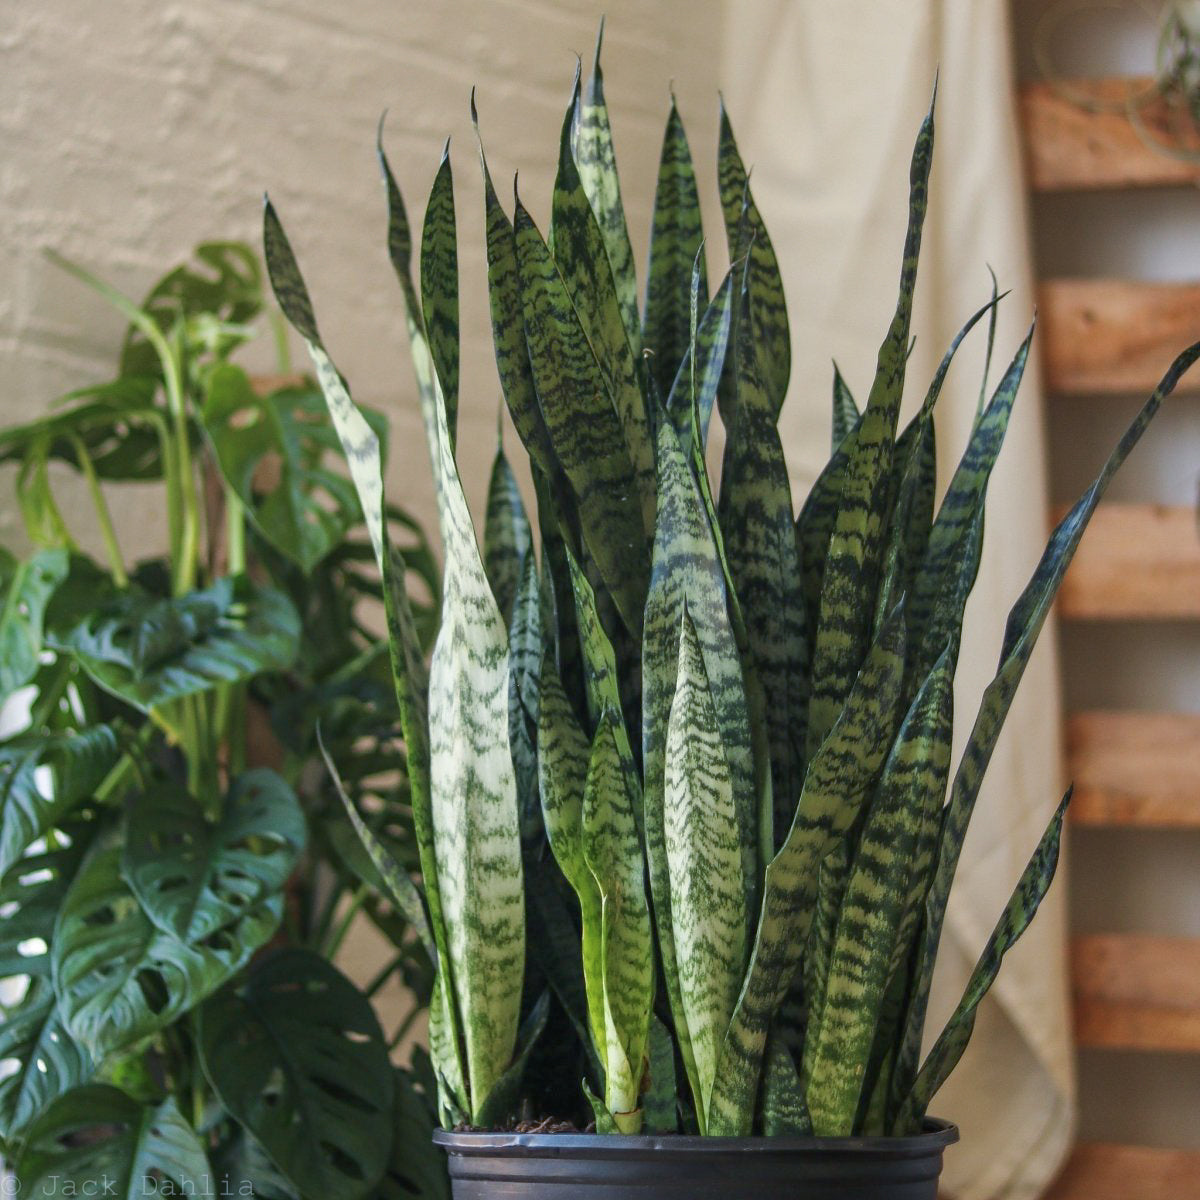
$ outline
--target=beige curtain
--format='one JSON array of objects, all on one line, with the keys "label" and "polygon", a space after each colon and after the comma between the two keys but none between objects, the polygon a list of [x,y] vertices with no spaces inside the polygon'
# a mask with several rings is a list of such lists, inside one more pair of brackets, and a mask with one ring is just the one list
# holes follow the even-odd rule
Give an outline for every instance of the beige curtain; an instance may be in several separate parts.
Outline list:
[{"label": "beige curtain", "polygon": [[[921,263],[908,406],[915,404],[957,326],[989,295],[988,263],[1012,294],[1000,308],[993,381],[1021,340],[1033,306],[1023,181],[1013,118],[1009,33],[1005,0],[746,0],[728,5],[722,73],[726,98],[743,154],[753,165],[752,184],[782,261],[793,334],[793,377],[782,426],[797,491],[802,495],[828,456],[831,358],[836,358],[857,397],[868,391],[876,350],[894,304],[906,209],[908,157],[940,66],[933,193]],[[948,1155],[945,1187],[960,1200],[1012,1200],[1038,1196],[1061,1163],[1071,1139],[1074,1105],[1064,948],[1064,888],[1061,878],[1034,925],[1006,961],[959,1070],[935,1100],[934,1112],[960,1124],[963,1142]],[[998,747],[963,856],[940,959],[929,1034],[939,1031],[1063,789],[1059,703],[1052,629],[1046,629]],[[958,744],[966,738],[982,691],[996,667],[1005,615],[1039,557],[1046,531],[1043,441],[1036,360],[1030,369],[990,492],[985,558],[970,609],[956,695]],[[978,394],[984,338],[976,336],[961,351],[940,404],[939,453],[943,481],[963,448]]]}]

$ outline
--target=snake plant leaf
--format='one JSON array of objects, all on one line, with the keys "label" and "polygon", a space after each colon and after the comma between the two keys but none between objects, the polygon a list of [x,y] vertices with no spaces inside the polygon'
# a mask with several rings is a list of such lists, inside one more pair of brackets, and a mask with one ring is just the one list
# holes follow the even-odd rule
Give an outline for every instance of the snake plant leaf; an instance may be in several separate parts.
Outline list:
[{"label": "snake plant leaf", "polygon": [[318,730],[319,745],[328,772],[354,830],[377,873],[387,896],[413,928],[433,963],[438,963],[438,952],[430,929],[424,904],[416,887],[407,871],[399,865],[361,816],[347,793],[337,768]]},{"label": "snake plant leaf", "polygon": [[35,986],[18,1007],[8,1009],[0,1028],[0,1059],[13,1067],[0,1081],[0,1139],[15,1141],[26,1127],[59,1096],[87,1081],[94,1070],[92,1058],[68,1033],[62,1022],[52,989],[43,981]]},{"label": "snake plant leaf", "polygon": [[668,395],[691,342],[691,309],[693,266],[699,270],[697,293],[702,306],[707,307],[708,297],[699,196],[689,146],[673,95],[662,145],[650,242],[642,336],[643,349],[651,354],[650,370],[663,396]]},{"label": "snake plant leaf", "polygon": [[252,769],[233,779],[216,822],[208,820],[199,801],[177,786],[162,784],[138,793],[130,803],[121,864],[122,873],[156,927],[188,944],[202,943],[281,891],[307,841],[304,814],[292,790],[279,775],[268,769]]},{"label": "snake plant leaf", "polygon": [[559,679],[551,653],[545,653],[542,666],[537,742],[540,798],[549,844],[560,869],[579,899],[581,921],[581,965],[585,991],[588,1028],[595,1053],[604,1055],[607,1038],[604,1021],[602,947],[602,898],[596,881],[588,868],[583,850],[583,800],[590,757],[589,743],[577,721]]},{"label": "snake plant leaf", "polygon": [[770,1023],[797,970],[812,919],[819,864],[858,817],[881,768],[899,719],[898,708],[903,673],[905,628],[902,608],[898,608],[885,624],[830,734],[810,761],[791,828],[778,853],[766,868],[760,917],[745,981],[722,1051],[710,1107],[709,1134],[744,1136],[750,1132]]},{"label": "snake plant leaf", "polygon": [[489,481],[484,530],[484,564],[489,583],[505,623],[512,620],[514,602],[521,583],[522,565],[532,546],[532,532],[518,485],[502,446],[498,444]]},{"label": "snake plant leaf", "polygon": [[0,925],[0,981],[28,976],[34,979],[48,978],[52,971],[50,948],[59,911],[89,844],[89,826],[73,823],[68,825],[71,844],[55,849],[28,853],[0,877],[0,910],[6,914]]},{"label": "snake plant leaf", "polygon": [[608,387],[549,250],[524,207],[518,202],[516,213],[516,243],[526,332],[537,395],[556,454],[576,496],[583,536],[626,625],[635,636],[639,631],[649,572],[645,515],[637,471],[629,453],[624,431],[609,394]]},{"label": "snake plant leaf", "polygon": [[188,944],[156,927],[121,874],[120,847],[101,849],[76,875],[60,909],[51,949],[54,983],[62,1016],[69,1032],[99,1059],[122,1049],[168,1025],[200,1003],[250,960],[253,954],[273,936],[282,915],[282,896],[275,894],[205,940]]},{"label": "snake plant leaf", "polygon": [[763,384],[757,352],[747,323],[742,321],[734,351],[737,358],[737,409],[727,435],[719,505],[720,524],[725,550],[746,629],[754,669],[764,691],[775,812],[772,850],[786,831],[800,786],[798,753],[808,697],[806,692],[808,644],[801,595],[801,564],[794,534],[794,520],[788,472],[769,394]]},{"label": "snake plant leaf", "polygon": [[[405,566],[401,552],[391,544],[385,515],[380,444],[321,343],[309,295],[293,252],[273,206],[268,201],[264,211],[264,253],[272,286],[286,317],[305,338],[354,482],[382,579],[391,667],[406,750],[406,762],[423,885],[439,962],[448,962],[448,942],[436,861],[432,799],[427,667],[406,589]],[[449,988],[437,990],[430,1029],[444,1034],[438,1070],[456,1093],[455,1104],[461,1110],[466,1104],[460,1018]],[[414,331],[415,297],[409,276],[411,243],[402,200],[384,156],[379,152],[389,196],[389,251],[406,297],[411,335]],[[430,404],[437,403],[430,365]],[[414,361],[423,362],[414,342]],[[434,468],[435,481],[441,476],[439,463]],[[439,444],[435,439],[430,447],[436,455]],[[445,1107],[450,1097],[440,1098]]]},{"label": "snake plant leaf", "polygon": [[555,180],[548,240],[550,252],[615,409],[636,478],[647,532],[652,529],[654,508],[654,446],[636,348],[625,327],[618,293],[605,247],[604,236],[584,190],[572,152],[572,125],[579,101],[579,79],[577,73],[574,94],[563,121],[558,169]]},{"label": "snake plant leaf", "polygon": [[[535,388],[525,331],[514,227],[498,200],[480,141],[480,158],[485,194],[485,234],[487,247],[489,303],[494,348],[499,378],[505,402],[521,440],[535,465],[548,480],[557,474],[557,461]],[[476,116],[472,95],[472,117]]]},{"label": "snake plant leaf", "polygon": [[731,262],[749,256],[746,278],[750,318],[758,354],[763,389],[773,416],[777,418],[787,390],[791,367],[791,342],[786,307],[778,261],[770,238],[749,187],[749,178],[738,149],[729,118],[722,100],[717,170],[720,195]]},{"label": "snake plant leaf", "polygon": [[921,638],[915,669],[920,672],[939,646],[960,631],[967,600],[978,573],[982,546],[978,525],[982,522],[988,482],[1005,437],[1014,402],[1022,379],[1033,334],[1032,326],[996,389],[991,401],[978,419],[962,457],[946,491],[932,529],[924,559],[914,581],[912,604],[915,637]]},{"label": "snake plant leaf", "polygon": [[0,745],[0,876],[17,863],[28,848],[89,798],[117,761],[121,750],[114,728],[98,724],[79,730],[18,738]]},{"label": "snake plant leaf", "polygon": [[[694,334],[690,334],[686,351],[668,393],[667,406],[685,447],[692,441],[693,408],[695,412],[695,427],[701,449],[706,448],[711,415],[725,366],[731,328],[734,284],[740,269],[735,265],[727,274],[719,289],[698,320]],[[693,298],[698,302],[701,283],[701,248],[693,270]]]},{"label": "snake plant leaf", "polygon": [[934,136],[933,107],[919,130],[910,167],[909,215],[895,315],[879,351],[876,373],[862,417],[848,450],[848,458],[823,572],[813,647],[806,750],[811,757],[831,728],[861,666],[870,643],[882,555],[897,421],[904,383],[917,267],[927,202]]},{"label": "snake plant leaf", "polygon": [[[667,734],[679,669],[680,638],[685,600],[702,653],[723,751],[731,774],[741,856],[739,875],[747,891],[743,908],[752,913],[757,904],[759,806],[761,798],[741,657],[727,606],[729,591],[715,529],[671,423],[663,421],[658,432],[658,508],[651,583],[647,599],[642,649],[642,746],[646,856],[655,916],[656,934],[682,1058],[689,1081],[697,1080],[678,984],[678,967],[672,924],[671,888],[665,837],[665,781]],[[769,779],[763,782],[769,803]]]},{"label": "snake plant leaf", "polygon": [[835,361],[834,366],[833,395],[832,452],[836,452],[846,438],[857,425],[861,415],[852,393]]},{"label": "snake plant leaf", "polygon": [[294,1187],[302,1193],[355,1198],[370,1195],[387,1167],[393,1135],[393,1072],[388,1060],[386,1041],[368,1001],[337,969],[311,952],[290,948],[260,960],[238,986],[227,988],[204,1005],[197,1017],[197,1036],[205,1073],[223,1105],[255,1138]]},{"label": "snake plant leaf", "polygon": [[65,579],[68,568],[67,550],[60,548],[42,550],[20,563],[8,552],[0,547],[0,696],[8,696],[32,679],[38,668],[43,641],[43,623],[46,607],[56,588]]},{"label": "snake plant leaf", "polygon": [[707,1129],[708,1107],[720,1049],[734,1009],[746,967],[748,935],[747,892],[753,890],[741,877],[743,864],[732,774],[725,754],[700,643],[685,600],[679,644],[677,685],[668,720],[665,751],[664,838],[670,889],[671,924],[680,1008],[675,1025],[685,1024],[694,1068],[694,1096],[701,1133]]},{"label": "snake plant leaf", "polygon": [[30,1128],[14,1171],[23,1195],[45,1200],[59,1195],[112,1196],[122,1200],[143,1200],[147,1194],[203,1195],[211,1185],[211,1170],[199,1136],[180,1112],[173,1097],[168,1097],[156,1106],[145,1106],[109,1084],[90,1084],[76,1088],[57,1099]]},{"label": "snake plant leaf", "polygon": [[420,275],[423,319],[429,349],[445,404],[447,425],[452,447],[456,440],[459,381],[459,290],[455,207],[449,145],[447,140],[425,212],[420,253]]},{"label": "snake plant leaf", "polygon": [[643,1113],[643,1130],[647,1133],[675,1134],[679,1125],[674,1043],[670,1032],[662,1021],[652,1013],[650,1023],[648,1049],[648,1085],[642,1097]]},{"label": "snake plant leaf", "polygon": [[847,1136],[853,1133],[873,1082],[866,1075],[881,1013],[893,971],[922,825],[924,798],[944,796],[949,772],[952,716],[953,662],[947,649],[914,700],[896,736],[858,842],[846,880],[824,986],[811,1065],[807,1073],[807,1101],[817,1136]]},{"label": "snake plant leaf", "polygon": [[[812,1073],[814,1056],[820,1041],[820,1030],[839,915],[850,869],[849,864],[853,847],[844,839],[837,842],[823,858],[819,868],[814,910],[801,967],[802,1001],[804,1007],[801,1064],[802,1085],[806,1086]],[[782,1013],[777,1019],[777,1028],[782,1022]]]},{"label": "snake plant leaf", "polygon": [[515,777],[509,742],[508,632],[490,589],[453,455],[440,393],[437,406],[439,466],[439,514],[446,559],[442,623],[432,654],[429,689],[431,808],[437,877],[446,928],[446,975],[453,983],[465,1044],[473,1119],[512,1060],[517,1035],[525,953],[525,927],[521,848]]},{"label": "snake plant leaf", "polygon": [[543,825],[538,795],[538,774],[536,740],[539,706],[539,685],[542,657],[540,581],[536,559],[531,549],[525,556],[521,581],[508,630],[509,656],[508,688],[509,696],[509,742],[516,782],[519,819],[522,844],[527,853],[536,854],[542,843]]},{"label": "snake plant leaf", "polygon": [[601,18],[590,77],[578,105],[573,140],[573,155],[583,187],[603,235],[604,244],[630,345],[637,349],[640,329],[637,302],[637,286],[633,253],[623,206],[609,115],[604,94],[601,62],[604,22]]},{"label": "snake plant leaf", "polygon": [[[224,363],[211,372],[200,416],[224,479],[240,498],[253,525],[271,545],[307,573],[336,548],[361,515],[353,485],[343,476],[325,466],[322,460],[333,439],[319,390],[302,387],[286,387],[263,397],[257,394],[244,370]],[[374,416],[375,428],[381,435],[386,426]]]},{"label": "snake plant leaf", "polygon": [[135,591],[122,592],[98,606],[70,631],[53,639],[56,648],[71,654],[99,687],[143,712],[160,709],[171,701],[246,680],[264,671],[285,670],[294,661],[299,641],[299,618],[290,600],[279,591],[257,585],[245,576],[221,578],[208,589],[165,600]]},{"label": "snake plant leaf", "polygon": [[639,1132],[642,1119],[640,1095],[647,1055],[650,1019],[654,992],[654,951],[636,809],[623,749],[618,746],[615,727],[620,718],[610,710],[604,712],[591,747],[581,813],[581,839],[584,859],[600,893],[602,917],[601,948],[604,1026],[605,1102],[622,1132]]},{"label": "snake plant leaf", "polygon": [[935,871],[926,901],[924,931],[912,997],[906,1014],[904,1035],[895,1070],[902,1095],[915,1074],[933,969],[951,887],[967,829],[983,779],[1018,686],[1059,587],[1091,517],[1111,479],[1144,434],[1151,420],[1182,377],[1200,357],[1200,342],[1178,355],[1103,465],[1096,478],[1054,529],[1037,567],[1009,613],[997,672],[986,688],[956,772],[942,826]]},{"label": "snake plant leaf", "polygon": [[549,1018],[551,992],[545,989],[539,996],[522,1023],[517,1040],[517,1050],[512,1062],[494,1085],[479,1111],[478,1124],[486,1128],[495,1128],[511,1122],[517,1112],[521,1098],[521,1086],[524,1081],[532,1053],[545,1030]]},{"label": "snake plant leaf", "polygon": [[996,978],[1004,955],[1016,942],[1032,920],[1053,879],[1058,862],[1063,823],[1071,795],[1068,791],[1039,842],[971,975],[960,1003],[926,1058],[897,1124],[898,1130],[905,1131],[918,1126],[931,1100],[960,1059],[974,1028],[978,1005]]},{"label": "snake plant leaf", "polygon": [[[383,120],[381,116],[377,131],[376,152],[386,191],[388,218],[387,240],[388,252],[400,288],[431,467],[436,483],[439,467],[436,406],[437,369],[424,324],[423,311],[412,276],[412,236],[403,199],[383,147]],[[266,206],[265,237],[265,256],[272,287],[288,319],[309,343],[322,349],[306,289],[270,202]],[[290,300],[286,304],[280,293],[281,285]],[[330,394],[322,378],[323,390]]]},{"label": "snake plant leaf", "polygon": [[808,634],[811,642],[817,626],[824,572],[838,511],[840,499],[853,446],[858,434],[857,424],[835,451],[813,483],[796,519],[796,539],[801,565],[801,586]]},{"label": "snake plant leaf", "polygon": [[813,1132],[811,1117],[808,1111],[798,1071],[791,1053],[781,1038],[771,1034],[768,1038],[763,1071],[762,1121],[764,1136],[811,1136]]}]

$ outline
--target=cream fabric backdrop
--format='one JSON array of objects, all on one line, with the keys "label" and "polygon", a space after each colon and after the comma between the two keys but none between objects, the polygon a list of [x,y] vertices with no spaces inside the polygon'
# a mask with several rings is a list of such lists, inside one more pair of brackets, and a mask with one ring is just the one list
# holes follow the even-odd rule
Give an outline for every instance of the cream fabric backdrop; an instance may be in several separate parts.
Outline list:
[{"label": "cream fabric backdrop", "polygon": [[[856,396],[866,396],[877,347],[895,302],[911,146],[940,63],[932,198],[921,262],[907,405],[916,404],[951,335],[988,294],[988,262],[1012,294],[1000,307],[993,382],[1022,338],[1033,307],[1023,180],[1012,114],[1007,7],[1003,0],[842,0],[838,3],[753,0],[728,6],[723,66],[725,95],[743,156],[754,163],[752,185],[782,261],[793,335],[793,376],[782,424],[797,491],[802,495],[828,454],[830,358],[835,356]],[[1061,877],[1029,932],[1006,961],[962,1064],[935,1102],[934,1112],[960,1123],[964,1141],[947,1155],[946,1186],[959,1200],[1009,1200],[1037,1196],[1060,1164],[1072,1134],[1074,1103],[1064,947],[1064,889]],[[963,855],[938,972],[930,1029],[936,1034],[960,994],[968,974],[1063,789],[1053,629],[1046,629],[999,744]],[[1038,371],[1033,361],[991,486],[985,557],[971,606],[956,695],[958,744],[965,740],[983,688],[996,667],[1005,614],[1041,554],[1047,513]],[[945,480],[966,441],[978,390],[984,338],[975,337],[961,350],[941,402],[938,461]]]}]

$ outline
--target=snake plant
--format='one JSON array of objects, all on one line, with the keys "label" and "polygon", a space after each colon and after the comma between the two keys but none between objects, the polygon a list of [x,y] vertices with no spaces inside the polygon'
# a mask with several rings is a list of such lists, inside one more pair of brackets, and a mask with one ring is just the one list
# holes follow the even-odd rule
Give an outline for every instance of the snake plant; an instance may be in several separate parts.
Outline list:
[{"label": "snake plant", "polygon": [[[378,445],[321,340],[308,293],[276,212],[267,202],[264,239],[269,272],[284,312],[308,344],[368,519],[381,574],[413,796],[422,892],[364,830],[367,848],[439,966],[429,1028],[444,1123],[493,1128],[521,1115],[571,1117],[575,1102],[600,1131],[898,1136],[920,1130],[930,1100],[960,1058],[1001,959],[1029,924],[1054,875],[1067,800],[1058,806],[982,953],[959,1006],[922,1061],[920,1053],[932,974],[956,866],[986,768],[1055,593],[1105,487],[1200,347],[1177,358],[1087,491],[1062,519],[1009,615],[1000,660],[956,765],[951,757],[953,686],[965,606],[980,564],[986,493],[1027,361],[1032,329],[983,404],[950,480],[935,479],[935,409],[956,348],[975,324],[995,314],[996,294],[957,333],[912,420],[899,426],[934,136],[932,108],[915,139],[898,301],[863,405],[835,378],[833,455],[796,513],[777,422],[790,376],[789,328],[779,265],[726,114],[721,116],[717,171],[730,267],[711,287],[690,149],[674,102],[666,124],[641,305],[598,59],[586,88],[577,77],[563,126],[546,234],[517,194],[511,217],[496,193],[481,149],[491,321],[503,398],[528,458],[537,504],[531,521],[502,446],[497,449],[480,549],[455,458],[459,385],[459,308],[452,172],[447,150],[435,177],[414,265],[412,229],[380,141],[389,212],[388,239],[416,369],[446,553],[442,621],[429,665],[422,655],[384,512]],[[727,433],[717,488],[705,455],[714,407]]]}]

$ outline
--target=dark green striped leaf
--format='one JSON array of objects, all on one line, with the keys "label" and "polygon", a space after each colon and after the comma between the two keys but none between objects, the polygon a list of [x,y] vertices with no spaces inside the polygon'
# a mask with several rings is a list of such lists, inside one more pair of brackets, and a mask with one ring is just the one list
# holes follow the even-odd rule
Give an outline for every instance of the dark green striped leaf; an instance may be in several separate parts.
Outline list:
[{"label": "dark green striped leaf", "polygon": [[903,389],[918,259],[927,201],[934,135],[932,107],[917,136],[910,171],[909,218],[902,263],[898,302],[893,320],[879,351],[877,369],[867,403],[850,445],[822,578],[812,660],[806,748],[811,757],[832,726],[860,668],[870,644],[886,526],[896,426]]},{"label": "dark green striped leaf", "polygon": [[763,1075],[762,1119],[764,1135],[768,1137],[787,1136],[811,1136],[813,1131],[799,1076],[791,1053],[782,1039],[773,1035],[768,1038]]},{"label": "dark green striped leaf", "polygon": [[748,933],[747,893],[753,886],[742,878],[743,862],[732,775],[722,742],[702,649],[685,600],[683,605],[676,688],[668,720],[665,751],[664,833],[677,990],[681,1002],[675,1026],[686,1028],[695,1075],[692,1086],[701,1133],[707,1129],[709,1101],[721,1047],[737,999],[746,965]]},{"label": "dark green striped leaf", "polygon": [[897,710],[904,663],[904,619],[900,609],[885,624],[833,729],[809,764],[794,821],[780,850],[766,868],[761,913],[747,976],[723,1049],[712,1098],[709,1133],[745,1136],[751,1128],[768,1032],[773,1017],[795,975],[812,919],[819,864],[857,818],[887,754],[898,719]]},{"label": "dark green striped leaf", "polygon": [[662,146],[648,259],[645,311],[642,328],[642,345],[651,355],[649,367],[661,393],[667,396],[690,346],[693,267],[698,269],[697,293],[701,307],[707,307],[708,299],[699,198],[691,156],[684,129],[673,95]]},{"label": "dark green striped leaf", "polygon": [[928,1055],[897,1122],[897,1132],[902,1134],[918,1127],[931,1099],[957,1064],[973,1031],[978,1006],[998,974],[1004,955],[1016,942],[1031,922],[1054,877],[1058,861],[1063,823],[1070,798],[1069,790],[1049,824],[989,939],[968,983],[960,1003]]},{"label": "dark green striped leaf", "polygon": [[446,410],[446,420],[452,447],[456,439],[459,380],[459,309],[457,243],[452,172],[447,140],[426,208],[421,241],[420,264],[422,311],[429,351],[435,368]]},{"label": "dark green striped leaf", "polygon": [[858,1131],[856,1126],[874,1083],[866,1075],[880,1017],[895,964],[927,799],[944,797],[950,762],[953,668],[948,651],[917,695],[897,734],[853,857],[840,906],[807,1079],[807,1100],[817,1136],[847,1136]]},{"label": "dark green striped leaf", "polygon": [[520,585],[524,559],[532,548],[532,535],[529,521],[516,479],[505,455],[502,443],[498,443],[489,483],[484,532],[484,561],[487,577],[498,607],[506,623],[512,619],[514,602]]},{"label": "dark green striped leaf", "polygon": [[580,102],[574,136],[574,156],[583,187],[603,234],[604,244],[618,295],[623,320],[631,346],[638,346],[639,326],[634,258],[624,213],[609,117],[604,95],[602,70],[600,61],[604,26],[601,18],[591,75]]},{"label": "dark green striped leaf", "polygon": [[758,354],[763,387],[773,417],[777,417],[785,396],[790,375],[791,359],[790,333],[779,265],[767,230],[751,194],[748,176],[739,153],[728,116],[722,102],[718,159],[718,181],[731,262],[749,255],[746,284],[753,335]]},{"label": "dark green striped leaf", "polygon": [[584,540],[629,630],[640,632],[648,576],[647,529],[637,472],[630,457],[623,429],[604,378],[553,259],[527,212],[518,202],[515,227],[526,332],[537,395],[556,454],[576,496]]},{"label": "dark green striped leaf", "polygon": [[[668,395],[667,408],[685,447],[691,443],[693,421],[701,449],[707,446],[708,433],[713,407],[725,369],[731,327],[734,284],[738,272],[736,266],[728,272],[722,284],[698,321]],[[698,303],[700,286],[699,251],[693,274],[692,298]]]},{"label": "dark green striped leaf", "polygon": [[835,361],[834,368],[832,418],[832,453],[836,452],[846,438],[857,425],[861,415],[853,396]]}]

